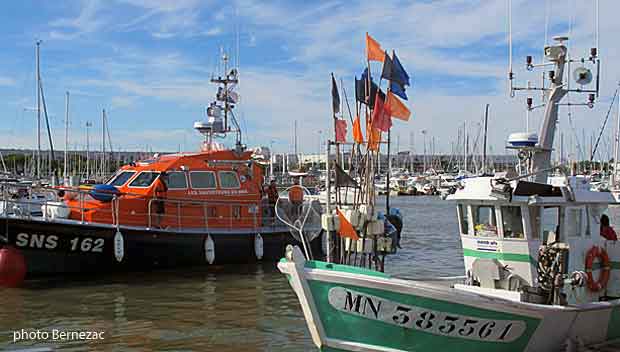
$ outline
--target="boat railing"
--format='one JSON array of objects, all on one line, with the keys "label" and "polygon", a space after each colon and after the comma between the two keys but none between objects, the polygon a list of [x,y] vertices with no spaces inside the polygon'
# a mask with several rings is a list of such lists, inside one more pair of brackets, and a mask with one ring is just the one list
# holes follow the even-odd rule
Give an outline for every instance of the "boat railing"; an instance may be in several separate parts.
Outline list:
[{"label": "boat railing", "polygon": [[[28,219],[36,218],[51,221],[68,218],[65,216],[58,216],[59,211],[71,215],[70,219],[82,223],[103,223],[115,226],[136,226],[148,229],[195,230],[209,231],[214,229],[221,230],[243,229],[249,231],[257,231],[266,227],[274,228],[286,226],[275,217],[275,211],[264,214],[270,205],[265,200],[232,202],[181,198],[156,198],[142,194],[123,193],[119,194],[110,194],[112,198],[108,203],[110,207],[91,206],[91,190],[68,187],[53,187],[37,185],[27,185],[16,183],[0,183],[0,188],[2,197],[0,203],[0,215],[4,217],[10,216]],[[142,211],[135,209],[124,208],[121,199],[126,196],[146,202],[146,208]],[[97,210],[99,217],[108,221],[89,219],[88,213],[93,210]],[[69,204],[63,200],[68,197],[74,201]],[[165,210],[162,212],[157,208],[162,203]],[[97,193],[106,193],[98,190]]]}]

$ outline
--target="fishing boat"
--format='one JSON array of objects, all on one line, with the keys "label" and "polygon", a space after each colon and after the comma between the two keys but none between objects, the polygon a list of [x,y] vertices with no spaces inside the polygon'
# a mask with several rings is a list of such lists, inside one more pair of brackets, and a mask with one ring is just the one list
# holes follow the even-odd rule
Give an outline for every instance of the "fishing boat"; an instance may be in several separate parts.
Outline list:
[{"label": "fishing boat", "polygon": [[[575,77],[581,89],[571,89],[564,82],[566,64],[572,62],[587,63],[598,70],[599,61],[594,48],[588,58],[578,60],[569,57],[565,37],[556,37],[554,44],[545,47],[545,66],[553,72],[550,84],[540,88],[545,91],[544,118],[539,139],[534,143],[508,145],[519,152],[522,175],[499,174],[467,178],[461,181],[456,193],[447,197],[455,202],[463,251],[465,276],[414,280],[388,275],[379,268],[342,262],[328,256],[328,262],[308,260],[298,248],[290,246],[278,267],[287,277],[300,302],[313,342],[322,351],[575,351],[582,347],[597,346],[620,338],[620,246],[611,237],[605,213],[608,205],[616,202],[610,193],[592,192],[586,178],[577,176],[548,177],[555,168],[551,166],[551,153],[558,115],[558,107],[568,93],[588,93],[585,105],[592,107],[598,88],[588,89],[592,76],[590,69]],[[384,234],[370,235],[375,216],[367,212],[365,225],[355,228],[360,238],[381,238]],[[515,87],[512,81],[514,76],[510,69],[511,92],[533,88]],[[532,58],[527,58],[528,69],[534,68]]]},{"label": "fishing boat", "polygon": [[[74,187],[48,187],[32,184],[26,187],[20,184],[6,183],[1,184],[0,221],[0,284],[17,285],[23,279],[42,275],[115,271],[277,260],[288,243],[297,243],[290,235],[289,228],[275,219],[273,206],[267,203],[262,191],[267,163],[242,143],[240,130],[232,111],[238,100],[234,89],[238,80],[237,69],[224,69],[224,75],[210,79],[219,86],[216,99],[206,110],[208,121],[197,121],[193,127],[205,137],[201,151],[159,155],[122,166],[105,184]],[[40,214],[28,210],[30,194],[47,194],[47,198],[35,200]],[[215,140],[230,134],[236,135],[234,147],[226,148]]]}]

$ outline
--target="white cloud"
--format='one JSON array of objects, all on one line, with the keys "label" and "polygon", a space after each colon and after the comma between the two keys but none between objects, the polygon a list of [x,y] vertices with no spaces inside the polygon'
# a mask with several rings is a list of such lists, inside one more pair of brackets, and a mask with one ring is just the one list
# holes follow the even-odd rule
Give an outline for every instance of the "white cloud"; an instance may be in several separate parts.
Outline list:
[{"label": "white cloud", "polygon": [[73,39],[87,33],[91,33],[100,29],[106,22],[98,16],[99,13],[102,8],[102,5],[99,0],[85,0],[80,2],[80,10],[77,17],[70,17],[57,19],[49,23],[50,26],[54,28],[61,28],[64,30],[52,30],[49,34],[50,39],[67,40]]},{"label": "white cloud", "polygon": [[17,83],[16,82],[13,78],[8,77],[0,76],[0,86],[13,86]]},{"label": "white cloud", "polygon": [[215,36],[220,34],[223,32],[221,28],[219,27],[213,27],[203,32],[203,35],[208,36]]},{"label": "white cloud", "polygon": [[116,97],[112,97],[110,102],[111,104],[112,109],[125,108],[130,107],[134,104],[136,100],[134,97],[126,96],[114,96]]}]

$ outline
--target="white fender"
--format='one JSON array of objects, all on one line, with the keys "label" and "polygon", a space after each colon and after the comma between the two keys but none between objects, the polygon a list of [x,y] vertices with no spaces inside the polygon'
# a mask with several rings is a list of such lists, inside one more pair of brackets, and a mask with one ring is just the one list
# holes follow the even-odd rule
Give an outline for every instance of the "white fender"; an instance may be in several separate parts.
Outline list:
[{"label": "white fender", "polygon": [[118,263],[122,262],[124,255],[124,240],[123,236],[120,231],[121,230],[117,230],[113,240],[114,244],[114,254],[116,259]]},{"label": "white fender", "polygon": [[254,240],[254,247],[256,258],[259,260],[261,260],[264,254],[264,248],[263,239],[260,233],[257,233]]},{"label": "white fender", "polygon": [[213,264],[215,260],[215,244],[210,235],[207,235],[207,236],[204,242],[205,258],[209,264]]}]

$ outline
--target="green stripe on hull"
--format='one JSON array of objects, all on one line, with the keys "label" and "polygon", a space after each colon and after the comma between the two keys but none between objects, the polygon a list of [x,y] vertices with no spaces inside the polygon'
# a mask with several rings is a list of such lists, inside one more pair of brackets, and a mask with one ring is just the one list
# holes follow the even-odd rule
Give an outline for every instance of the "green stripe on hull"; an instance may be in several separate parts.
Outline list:
[{"label": "green stripe on hull", "polygon": [[[308,281],[322,323],[327,337],[348,341],[408,351],[430,352],[437,351],[480,352],[503,351],[524,351],[532,335],[536,329],[540,321],[534,318],[484,309],[440,300],[356,286],[337,284],[319,281]],[[340,287],[378,297],[401,304],[442,312],[485,319],[510,320],[521,321],[525,323],[525,330],[522,335],[511,342],[494,342],[471,340],[463,338],[444,336],[399,326],[338,310],[329,303],[328,296],[329,292],[332,287]],[[337,349],[324,348],[320,351],[331,352],[341,352]]]},{"label": "green stripe on hull", "polygon": [[512,253],[492,252],[480,251],[469,249],[463,249],[463,255],[466,256],[479,258],[490,259],[495,259],[508,261],[523,262],[535,264],[537,262],[528,254],[518,254]]}]

